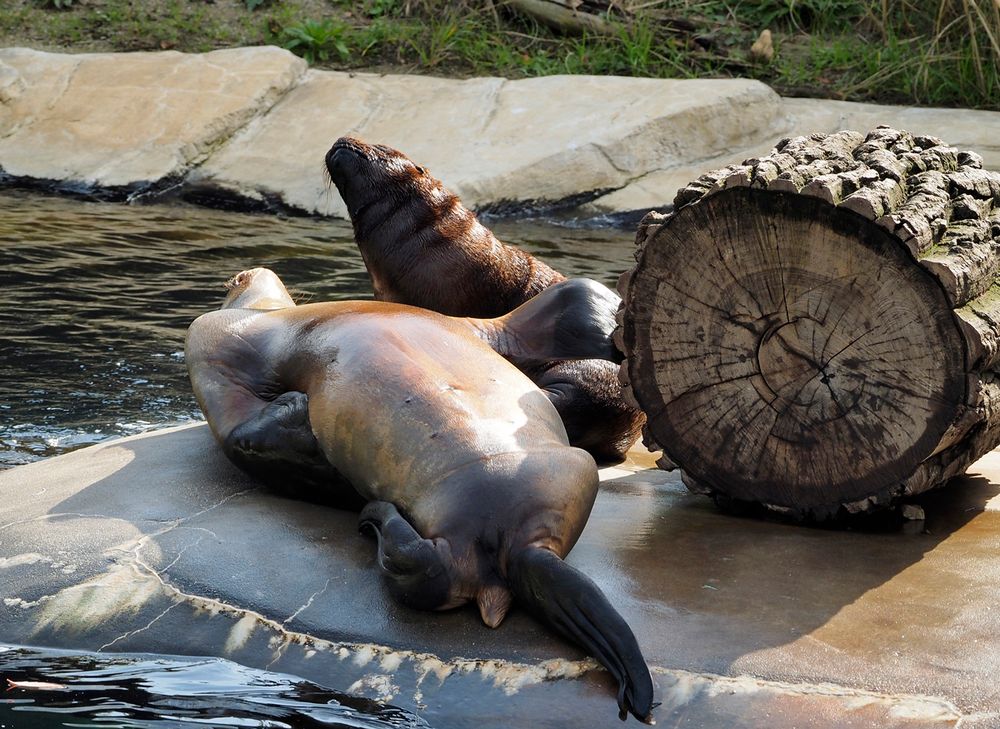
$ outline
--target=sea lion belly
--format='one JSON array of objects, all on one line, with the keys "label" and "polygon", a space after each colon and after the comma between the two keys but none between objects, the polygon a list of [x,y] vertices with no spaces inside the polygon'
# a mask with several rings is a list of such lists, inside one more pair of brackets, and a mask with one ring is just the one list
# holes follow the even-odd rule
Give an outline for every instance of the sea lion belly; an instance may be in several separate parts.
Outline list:
[{"label": "sea lion belly", "polygon": [[500,455],[549,448],[565,448],[568,444],[562,423],[548,399],[530,380],[481,341],[462,332],[443,316],[398,312],[388,315],[341,318],[329,332],[312,331],[319,342],[310,346],[311,356],[327,360],[324,370],[312,365],[308,369],[321,375],[304,384],[309,397],[311,425],[329,461],[349,479],[366,499],[399,501],[411,490],[424,491],[466,464],[482,462]]}]

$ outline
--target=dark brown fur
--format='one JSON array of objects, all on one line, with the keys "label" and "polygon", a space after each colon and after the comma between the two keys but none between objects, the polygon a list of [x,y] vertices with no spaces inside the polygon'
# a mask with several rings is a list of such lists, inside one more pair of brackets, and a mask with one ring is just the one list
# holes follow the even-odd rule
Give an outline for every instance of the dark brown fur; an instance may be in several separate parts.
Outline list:
[{"label": "dark brown fur", "polygon": [[[553,284],[565,280],[565,276],[520,249],[502,243],[443,184],[396,149],[344,137],[337,141],[326,156],[327,168],[347,206],[359,248],[373,283],[375,299],[418,306],[454,316],[493,317],[504,315]],[[572,443],[590,451],[599,460],[618,460],[637,439],[644,419],[642,413],[624,402],[615,365],[605,360],[577,360],[570,362],[518,364],[550,397],[563,418]]]},{"label": "dark brown fur", "polygon": [[549,286],[566,278],[520,249],[501,243],[460,201],[437,180],[398,151],[379,145],[368,145],[352,138],[339,139],[327,158],[329,171],[348,207],[357,242],[371,276],[377,299],[399,303],[413,303],[445,314],[485,318],[503,315]]}]

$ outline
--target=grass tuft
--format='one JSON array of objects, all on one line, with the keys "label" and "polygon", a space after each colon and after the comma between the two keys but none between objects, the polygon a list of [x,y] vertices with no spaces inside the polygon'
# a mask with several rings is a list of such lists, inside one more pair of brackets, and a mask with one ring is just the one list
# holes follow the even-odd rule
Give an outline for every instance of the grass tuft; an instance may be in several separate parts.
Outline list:
[{"label": "grass tuft", "polygon": [[[749,76],[769,83],[782,93],[857,100],[1000,109],[1000,2],[993,0],[621,0],[605,4],[614,11],[603,16],[609,32],[578,34],[556,32],[519,13],[507,0],[361,0],[216,0],[210,3],[179,0],[7,0],[0,4],[0,44],[75,50],[152,50],[170,48],[187,51],[266,43],[282,45],[317,65],[330,68],[468,75],[538,76],[561,73],[685,77]],[[764,28],[772,31],[775,53],[770,63],[750,56],[750,47]],[[598,7],[602,0],[587,0],[583,7]]]}]

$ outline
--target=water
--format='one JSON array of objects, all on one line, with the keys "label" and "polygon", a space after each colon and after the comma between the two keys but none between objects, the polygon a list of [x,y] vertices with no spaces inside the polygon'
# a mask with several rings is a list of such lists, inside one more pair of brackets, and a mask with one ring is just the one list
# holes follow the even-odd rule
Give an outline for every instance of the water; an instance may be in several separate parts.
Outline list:
[{"label": "water", "polygon": [[[253,669],[220,658],[194,659],[177,657],[112,655],[33,649],[0,645],[0,673],[4,680],[0,692],[0,729],[53,729],[57,727],[90,727],[106,729],[196,729],[233,727],[241,729],[387,729],[395,727],[418,729],[429,725],[412,713],[361,698],[347,696],[289,675]],[[44,681],[62,688],[13,687],[7,682]]]},{"label": "water", "polygon": [[[347,222],[238,214],[187,206],[133,206],[86,202],[0,190],[0,469],[22,464],[104,440],[201,417],[191,392],[182,358],[185,328],[196,316],[218,306],[224,294],[222,282],[242,269],[262,265],[274,269],[301,301],[370,298],[370,285]],[[537,223],[505,223],[492,226],[502,240],[520,245],[568,275],[586,275],[613,286],[620,272],[632,262],[632,234],[625,231],[575,229]]]}]

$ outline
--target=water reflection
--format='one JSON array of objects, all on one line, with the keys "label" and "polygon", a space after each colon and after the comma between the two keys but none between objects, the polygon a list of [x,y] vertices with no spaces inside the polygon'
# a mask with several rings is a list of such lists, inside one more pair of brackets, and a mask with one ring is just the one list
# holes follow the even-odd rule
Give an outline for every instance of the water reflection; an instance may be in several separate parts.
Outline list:
[{"label": "water reflection", "polygon": [[[370,285],[347,222],[238,214],[185,206],[131,206],[77,201],[8,191],[0,193],[0,468],[36,460],[115,436],[131,434],[165,424],[200,418],[187,379],[182,353],[185,328],[194,317],[219,304],[222,281],[242,269],[258,265],[273,267],[303,300],[370,298]],[[494,224],[500,238],[521,245],[569,275],[587,275],[612,285],[631,260],[631,234],[621,231],[567,229],[542,224]]]},{"label": "water reflection", "polygon": [[[0,690],[0,727],[30,728],[81,727],[164,729],[202,729],[206,727],[255,727],[273,729],[347,728],[384,729],[391,727],[421,728],[429,726],[422,719],[404,710],[341,694],[292,676],[253,669],[218,658],[191,659],[150,656],[105,655],[22,648],[0,645],[0,671],[5,683]],[[63,688],[46,688],[33,682],[42,682]],[[28,682],[23,689],[16,684]]]}]

